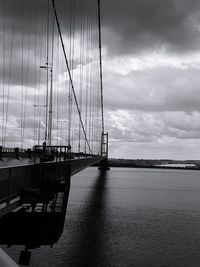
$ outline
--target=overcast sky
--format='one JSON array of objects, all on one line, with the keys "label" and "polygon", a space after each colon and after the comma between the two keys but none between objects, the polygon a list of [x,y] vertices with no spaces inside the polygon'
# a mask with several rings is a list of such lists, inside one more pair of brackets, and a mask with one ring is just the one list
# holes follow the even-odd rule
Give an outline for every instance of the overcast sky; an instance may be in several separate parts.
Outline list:
[{"label": "overcast sky", "polygon": [[[103,75],[105,112],[105,121],[106,129],[109,133],[109,157],[126,158],[161,158],[184,159],[200,159],[199,153],[200,149],[200,30],[200,0],[101,0],[102,14]],[[32,5],[27,14],[27,21],[32,20],[30,16]],[[13,82],[13,86],[18,84],[16,76]],[[45,7],[45,1],[38,1],[43,3]]]},{"label": "overcast sky", "polygon": [[104,52],[104,88],[107,126],[110,137],[110,156],[127,158],[158,158],[199,159],[200,137],[200,33],[200,1],[196,0],[112,0],[108,1],[102,0],[102,29]]}]

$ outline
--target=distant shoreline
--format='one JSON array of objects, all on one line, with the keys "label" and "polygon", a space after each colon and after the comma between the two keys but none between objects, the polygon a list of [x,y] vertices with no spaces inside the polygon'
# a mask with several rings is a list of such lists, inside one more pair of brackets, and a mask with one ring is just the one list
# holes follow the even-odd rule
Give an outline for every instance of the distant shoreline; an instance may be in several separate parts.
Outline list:
[{"label": "distant shoreline", "polygon": [[138,166],[122,165],[109,165],[111,164],[107,165],[111,168],[113,167],[120,168],[138,168],[142,169],[140,168],[151,169],[167,169],[182,170],[200,170],[200,168],[190,167],[171,167],[165,166],[167,167],[161,166]]},{"label": "distant shoreline", "polygon": [[[176,160],[168,160],[164,159],[154,160],[134,159],[108,159],[108,166],[111,167],[115,167],[134,168],[138,168],[157,169],[165,169],[184,170],[200,170],[200,160],[188,160],[184,161]],[[179,166],[169,166],[171,165],[181,165]]]}]

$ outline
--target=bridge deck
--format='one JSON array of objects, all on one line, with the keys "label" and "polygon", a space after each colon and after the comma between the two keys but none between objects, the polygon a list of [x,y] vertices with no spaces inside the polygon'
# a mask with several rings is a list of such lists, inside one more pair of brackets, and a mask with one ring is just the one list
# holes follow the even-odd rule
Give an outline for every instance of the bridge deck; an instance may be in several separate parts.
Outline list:
[{"label": "bridge deck", "polygon": [[66,160],[52,161],[40,163],[38,158],[35,164],[33,159],[24,159],[20,160],[14,159],[7,159],[0,164],[0,217],[16,208],[21,205],[21,201],[20,196],[22,192],[33,190],[39,188],[45,188],[49,183],[56,182],[60,183],[64,182],[67,174],[67,169],[70,165],[71,175],[79,172],[85,168],[89,166],[102,160],[102,158],[98,156],[94,157],[90,157],[70,159]]},{"label": "bridge deck", "polygon": [[[34,160],[29,158],[24,158],[19,160],[19,159],[7,157],[4,157],[3,160],[0,161],[0,168],[8,168],[19,166],[30,165],[34,164]],[[39,162],[39,159],[36,161]]]}]

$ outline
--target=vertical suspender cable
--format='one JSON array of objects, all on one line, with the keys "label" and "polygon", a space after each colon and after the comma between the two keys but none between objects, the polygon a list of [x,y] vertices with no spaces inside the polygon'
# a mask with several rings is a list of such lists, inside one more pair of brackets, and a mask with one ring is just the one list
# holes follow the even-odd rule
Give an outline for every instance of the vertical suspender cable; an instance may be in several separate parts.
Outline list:
[{"label": "vertical suspender cable", "polygon": [[[88,108],[88,75],[89,77],[88,72],[88,67],[89,69],[88,65],[89,65],[88,59],[88,55],[86,52],[85,62],[85,87],[86,85],[85,90],[86,88],[85,95],[85,102],[86,100],[85,105],[85,128],[87,134],[87,124]],[[86,19],[86,51],[88,50],[88,25],[89,17],[87,14]],[[85,155],[86,153],[86,139],[85,141]]]},{"label": "vertical suspender cable", "polygon": [[49,83],[48,85],[49,81],[49,0],[47,0],[47,44],[46,42],[47,48],[46,46],[47,52],[46,50],[47,56],[46,69],[47,73],[46,80],[47,78],[47,83],[46,87],[47,85],[46,94],[46,105],[45,122],[45,142],[47,141],[48,127],[48,104],[49,98],[48,100],[49,96]]},{"label": "vertical suspender cable", "polygon": [[[37,128],[37,136],[36,138],[38,142],[38,145],[40,145],[40,130],[42,123],[43,119],[44,121],[44,117],[43,115],[41,116],[42,111],[41,110],[41,103],[45,108],[45,101],[43,98],[41,102],[40,92],[41,90],[42,79],[43,75],[41,73],[41,67],[39,70],[39,83],[37,92],[36,109]],[[43,58],[43,52],[44,54],[43,47],[44,39],[45,25],[44,20],[42,20],[41,30],[42,30],[41,38],[39,41],[39,52],[40,50],[39,57],[39,66],[43,65],[42,64]],[[42,8],[41,11],[40,15],[42,18],[45,17],[44,11]],[[45,96],[45,91],[44,94]],[[42,116],[42,120],[41,118]]]},{"label": "vertical suspender cable", "polygon": [[[72,128],[72,103],[71,84],[69,79],[69,84],[68,101],[68,144],[69,148],[71,146]],[[69,20],[70,28],[70,45],[69,49],[70,55],[69,62],[70,60],[70,66],[69,66],[71,73],[72,71],[72,52],[71,54],[72,48],[72,21],[73,13],[72,15],[73,9],[73,0],[70,0],[70,22]],[[72,78],[73,80],[73,77]]]},{"label": "vertical suspender cable", "polygon": [[[92,111],[92,90],[93,86],[92,82],[93,74],[93,70],[92,72],[93,68],[91,66],[90,69],[90,77],[89,81],[90,85],[89,104],[89,131],[88,129],[89,133],[89,139],[91,144],[91,148],[93,144],[91,140],[91,123],[92,119],[91,121]],[[93,55],[92,54],[93,49],[92,44],[93,44],[92,39],[92,17],[90,20],[90,43],[91,59]],[[93,0],[91,3],[91,14],[93,14],[93,9],[92,11],[93,6],[92,4]],[[89,63],[92,64],[93,64],[93,62]],[[93,148],[92,150],[94,151]]]},{"label": "vertical suspender cable", "polygon": [[59,106],[59,91],[58,89],[60,85],[60,76],[59,72],[60,66],[60,52],[59,39],[59,35],[57,35],[57,67],[56,69],[58,70],[57,77],[57,84],[56,99],[57,114],[56,118],[57,124],[56,122],[57,138],[57,145],[59,144],[59,140],[58,135],[59,131],[59,127],[58,123],[60,111]]},{"label": "vertical suspender cable", "polygon": [[26,79],[25,89],[24,100],[23,119],[22,117],[22,134],[21,145],[23,149],[24,139],[24,135],[26,123],[26,115],[27,105],[28,89],[29,72],[30,55],[30,48],[31,38],[30,25],[27,26],[29,26],[28,41],[28,49],[27,62]]},{"label": "vertical suspender cable", "polygon": [[[83,4],[81,1],[81,8],[80,25],[80,43],[80,67],[79,88],[79,99],[80,113],[82,110],[82,89],[83,85],[82,81],[83,81],[82,75],[83,71]],[[78,151],[80,154],[81,150],[81,124],[79,120],[79,136]]]},{"label": "vertical suspender cable", "polygon": [[22,64],[21,69],[21,83],[22,81],[21,90],[21,120],[20,137],[20,144],[22,148],[22,139],[23,125],[23,121],[24,105],[24,0],[22,0],[22,6],[21,25],[21,48],[22,46],[21,53],[21,60]]},{"label": "vertical suspender cable", "polygon": [[48,134],[48,138],[49,146],[51,146],[52,138],[52,124],[53,108],[53,75],[54,59],[54,23],[55,21],[53,17],[52,34],[51,57],[51,70],[50,68],[51,75],[50,80],[51,78],[50,87],[50,93],[49,110],[49,121]]},{"label": "vertical suspender cable", "polygon": [[[37,17],[36,6],[35,4],[34,17],[34,105],[36,105],[36,94],[37,90],[36,92],[37,82],[37,68],[36,70],[37,62],[37,38],[36,34],[37,30]],[[33,137],[34,135],[34,140],[36,140],[36,106],[33,106],[33,108],[34,112],[33,110],[34,115],[33,113],[34,120],[33,124],[34,132]]]},{"label": "vertical suspender cable", "polygon": [[102,54],[101,37],[101,15],[100,0],[96,0],[98,1],[98,20],[99,36],[99,49],[100,65],[100,80],[101,96],[101,104],[102,120],[102,133],[104,133],[104,112],[103,108],[104,110],[103,99],[103,86],[102,69]]},{"label": "vertical suspender cable", "polygon": [[9,71],[8,80],[8,86],[6,99],[5,116],[4,136],[4,147],[6,146],[7,130],[8,119],[9,113],[10,95],[11,78],[12,70],[13,51],[14,36],[15,18],[14,14],[15,10],[15,9],[13,6],[12,22],[11,39],[11,44],[10,48],[11,50],[10,54]]},{"label": "vertical suspender cable", "polygon": [[3,17],[3,109],[2,113],[3,111],[2,118],[2,147],[4,144],[4,135],[5,119],[5,54],[6,38],[6,20],[5,15],[6,9],[5,11],[6,7],[6,3],[5,0],[4,0]]},{"label": "vertical suspender cable", "polygon": [[[73,9],[73,32],[72,51],[72,78],[74,81],[74,70],[75,54],[75,46],[76,28],[77,21],[76,20],[76,0],[74,0]],[[72,109],[72,120],[74,123],[72,129],[72,143],[73,151],[76,151],[76,121],[77,123],[76,116],[76,108],[73,102]]]}]

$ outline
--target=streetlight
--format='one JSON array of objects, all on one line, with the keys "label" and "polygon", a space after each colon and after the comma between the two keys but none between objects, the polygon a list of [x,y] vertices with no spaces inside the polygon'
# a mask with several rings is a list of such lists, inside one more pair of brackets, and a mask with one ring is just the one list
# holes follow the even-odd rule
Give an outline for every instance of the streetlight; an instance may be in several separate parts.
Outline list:
[{"label": "streetlight", "polygon": [[49,70],[50,66],[49,68],[48,55],[47,57],[47,61],[45,67],[44,65],[40,66],[40,69],[42,69],[46,70],[47,74],[47,83],[46,87],[47,85],[46,92],[46,103],[45,107],[46,107],[45,124],[45,141],[47,141],[47,137],[48,125],[47,127],[48,123],[48,102],[49,98],[48,100],[49,96]]},{"label": "streetlight", "polygon": [[[51,64],[49,64],[48,60],[48,56],[47,59],[46,65],[41,65],[40,68],[46,70],[47,74],[47,81],[46,98],[46,107],[45,124],[45,140],[46,142],[48,138],[49,144],[50,146],[51,144],[51,140],[52,122],[52,113],[53,113],[52,109],[53,87],[53,63]],[[50,72],[50,96],[49,95],[49,70]],[[48,114],[49,112],[49,117],[48,118]],[[49,96],[50,98],[49,100]],[[49,108],[49,111],[48,110]]]}]

